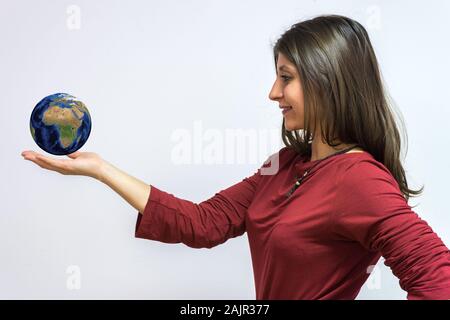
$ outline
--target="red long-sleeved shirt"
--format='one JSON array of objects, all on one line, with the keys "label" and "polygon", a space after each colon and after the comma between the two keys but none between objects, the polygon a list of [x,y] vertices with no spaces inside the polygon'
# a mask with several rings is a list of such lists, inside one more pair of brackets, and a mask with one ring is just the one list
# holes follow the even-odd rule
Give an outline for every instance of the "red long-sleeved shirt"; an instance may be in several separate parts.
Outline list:
[{"label": "red long-sleeved shirt", "polygon": [[383,256],[386,264],[399,279],[400,288],[408,292],[407,299],[450,299],[450,252],[431,227],[414,212],[403,197],[396,181],[385,166],[366,152],[338,154],[322,161],[308,174],[300,186],[290,197],[285,197],[299,176],[318,161],[309,161],[290,148],[284,147],[277,154],[279,167],[277,173],[267,175],[265,171],[276,163],[271,157],[252,175],[238,183],[218,192],[211,198],[197,204],[161,190],[152,185],[150,195],[143,213],[138,215],[136,224],[135,237],[170,243],[181,243],[194,248],[210,248],[247,232],[253,265],[257,299],[354,299],[369,276],[371,268]]}]

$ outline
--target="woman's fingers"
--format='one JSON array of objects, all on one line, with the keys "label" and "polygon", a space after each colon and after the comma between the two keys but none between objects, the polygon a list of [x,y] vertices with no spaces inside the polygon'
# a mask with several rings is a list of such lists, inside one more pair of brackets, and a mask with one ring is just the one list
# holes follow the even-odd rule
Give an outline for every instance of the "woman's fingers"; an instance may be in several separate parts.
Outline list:
[{"label": "woman's fingers", "polygon": [[61,159],[54,159],[44,156],[32,151],[28,151],[30,152],[23,152],[22,155],[24,159],[29,160],[35,163],[41,167],[42,168],[54,171],[56,171],[62,174],[66,174],[70,173],[70,170],[68,165],[67,164],[67,160]]},{"label": "woman's fingers", "polygon": [[36,153],[32,151],[24,151],[23,153],[22,151],[22,156],[23,156],[25,160],[29,160],[34,161],[36,158]]},{"label": "woman's fingers", "polygon": [[60,160],[54,160],[37,154],[36,158],[36,162],[44,168],[49,170],[56,171],[62,174],[66,174],[66,168],[64,168],[63,164],[58,161],[62,161]]},{"label": "woman's fingers", "polygon": [[39,156],[35,156],[35,159],[31,161],[33,161],[34,162],[42,168],[54,171],[58,171],[56,169],[50,165],[44,160]]},{"label": "woman's fingers", "polygon": [[28,151],[24,151],[20,154],[25,158],[26,158],[32,154],[34,152],[30,151],[26,150]]}]

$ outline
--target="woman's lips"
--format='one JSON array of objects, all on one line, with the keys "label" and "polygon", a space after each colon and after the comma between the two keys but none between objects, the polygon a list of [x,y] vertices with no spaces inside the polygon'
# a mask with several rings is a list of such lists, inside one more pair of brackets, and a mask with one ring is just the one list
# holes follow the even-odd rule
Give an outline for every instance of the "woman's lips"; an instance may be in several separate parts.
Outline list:
[{"label": "woman's lips", "polygon": [[292,107],[283,107],[282,114],[284,115],[291,110],[292,110]]}]

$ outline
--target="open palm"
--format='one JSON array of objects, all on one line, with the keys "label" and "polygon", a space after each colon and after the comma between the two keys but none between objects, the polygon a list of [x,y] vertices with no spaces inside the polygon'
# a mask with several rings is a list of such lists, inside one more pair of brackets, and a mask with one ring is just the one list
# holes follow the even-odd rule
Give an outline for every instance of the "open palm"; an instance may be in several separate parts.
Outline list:
[{"label": "open palm", "polygon": [[64,175],[79,175],[88,176],[99,180],[99,173],[103,159],[98,154],[91,152],[77,152],[67,155],[70,159],[61,159],[51,158],[30,150],[28,150],[21,153],[25,160],[29,160],[37,164],[42,168],[58,172]]}]

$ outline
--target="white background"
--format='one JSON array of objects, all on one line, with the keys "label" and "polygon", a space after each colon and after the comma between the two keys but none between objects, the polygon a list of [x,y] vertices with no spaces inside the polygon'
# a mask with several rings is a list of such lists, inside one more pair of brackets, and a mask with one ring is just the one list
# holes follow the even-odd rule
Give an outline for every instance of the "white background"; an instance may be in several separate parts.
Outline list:
[{"label": "white background", "polygon": [[[277,104],[267,98],[275,76],[271,44],[294,23],[321,14],[343,14],[357,20],[367,28],[377,55],[386,84],[406,122],[409,143],[405,166],[410,187],[416,189],[425,183],[424,196],[410,200],[410,205],[420,204],[414,210],[426,220],[446,244],[450,244],[448,201],[449,165],[448,120],[450,115],[448,99],[450,66],[449,23],[450,2],[446,1],[312,1],[199,1],[4,1],[0,3],[0,151],[0,238],[0,299],[254,299],[255,295],[250,253],[246,233],[212,249],[193,249],[181,244],[169,244],[133,238],[137,211],[106,186],[90,178],[62,175],[42,169],[21,157],[20,152],[30,149],[44,153],[33,141],[29,129],[29,117],[35,104],[45,96],[57,92],[65,92],[80,98],[87,106],[92,116],[92,130],[89,140],[80,151],[93,151],[128,173],[179,197],[199,202],[252,174],[268,156],[283,146],[279,134],[282,118]],[[172,139],[174,133],[184,129],[194,137],[194,125],[201,122],[203,135],[207,130],[217,130],[225,137],[225,130],[245,129],[261,134],[256,160],[248,158],[243,162],[209,164],[205,161],[176,164],[171,154],[177,142]],[[363,287],[357,299],[406,299],[406,292],[399,287],[398,280],[381,261],[375,268],[376,281]],[[79,270],[80,287],[71,287],[72,270]],[[207,138],[194,140],[203,149],[208,143]],[[264,138],[268,130],[272,135],[271,139]],[[225,149],[231,155],[235,150]]]}]

